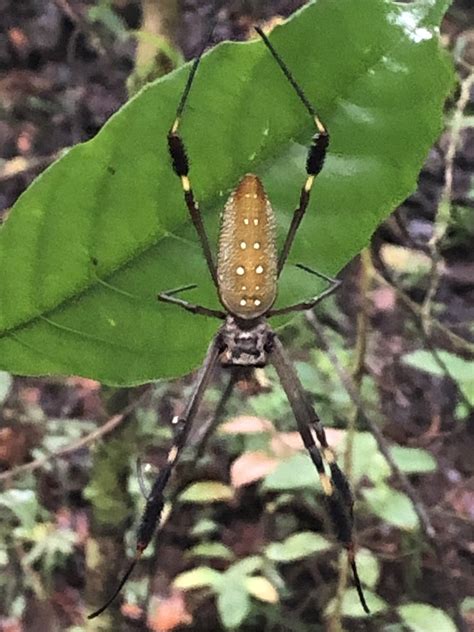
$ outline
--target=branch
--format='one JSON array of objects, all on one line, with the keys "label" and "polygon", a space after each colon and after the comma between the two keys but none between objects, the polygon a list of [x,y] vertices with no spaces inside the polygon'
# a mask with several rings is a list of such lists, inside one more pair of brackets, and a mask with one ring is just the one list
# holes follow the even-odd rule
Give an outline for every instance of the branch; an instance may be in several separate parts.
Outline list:
[{"label": "branch", "polygon": [[460,94],[452,120],[450,137],[446,155],[445,182],[435,214],[433,234],[428,244],[432,259],[428,289],[421,307],[421,319],[423,328],[429,336],[432,324],[431,317],[432,304],[438,288],[441,274],[440,265],[442,258],[440,248],[450,221],[451,205],[453,182],[454,162],[463,124],[464,111],[470,100],[470,93],[474,83],[474,72],[471,72],[462,83]]},{"label": "branch", "polygon": [[[383,276],[378,272],[370,260],[371,274],[378,280],[380,280],[392,287],[411,312],[414,318],[414,322],[418,329],[425,345],[428,349],[441,370],[447,377],[457,384],[460,398],[469,411],[473,411],[473,406],[469,398],[451,372],[449,368],[441,357],[437,349],[433,344],[426,326],[423,323],[422,308],[412,301],[405,293],[396,280],[392,278],[382,258],[377,253],[377,263],[383,272]],[[465,346],[463,350],[469,352],[469,347],[473,346],[474,353],[474,345],[464,340]],[[436,324],[440,327],[443,326],[430,316],[430,322],[432,326]],[[447,329],[444,332],[450,332],[450,335],[457,336]],[[416,305],[416,309],[412,308]],[[460,340],[464,339],[458,337]]]},{"label": "branch", "polygon": [[[382,259],[377,256],[377,261],[383,270],[383,275],[372,265],[372,269],[371,273],[377,281],[392,288],[408,310],[418,319],[422,319],[421,306],[410,298],[396,280],[391,277]],[[474,344],[454,332],[435,318],[431,317],[431,328],[445,337],[451,343],[454,352],[465,353],[474,356]]]},{"label": "branch", "polygon": [[49,462],[59,458],[63,458],[93,443],[111,432],[121,424],[130,413],[144,401],[151,390],[147,388],[145,392],[133,402],[124,408],[121,413],[112,416],[101,426],[82,438],[55,451],[46,456],[34,460],[30,462],[4,472],[0,473],[0,481],[7,481],[25,473],[32,472],[44,466]]}]

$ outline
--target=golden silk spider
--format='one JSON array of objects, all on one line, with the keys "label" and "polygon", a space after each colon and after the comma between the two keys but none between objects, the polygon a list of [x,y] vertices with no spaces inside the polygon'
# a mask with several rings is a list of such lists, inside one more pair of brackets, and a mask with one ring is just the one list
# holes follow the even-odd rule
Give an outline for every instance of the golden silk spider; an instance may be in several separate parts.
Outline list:
[{"label": "golden silk spider", "polygon": [[365,613],[369,612],[356,566],[353,538],[353,497],[347,480],[337,464],[334,453],[328,444],[321,420],[313,408],[277,335],[266,322],[269,317],[310,309],[338,288],[340,281],[300,265],[304,269],[324,279],[329,285],[320,295],[282,308],[272,308],[276,298],[278,280],[307,207],[315,178],[322,169],[329,142],[328,132],[283,60],[260,28],[255,28],[312,119],[316,129],[307,155],[306,166],[307,175],[281,253],[277,254],[274,213],[260,179],[254,174],[246,174],[229,197],[223,212],[216,264],[193,191],[189,174],[189,163],[184,143],[179,133],[180,123],[204,48],[194,62],[178,106],[175,120],[168,134],[168,146],[174,172],[180,179],[186,204],[200,241],[209,271],[225,311],[212,309],[187,302],[175,295],[194,286],[185,286],[158,295],[160,301],[174,304],[192,313],[218,318],[225,321],[209,347],[184,414],[175,420],[177,424],[176,438],[168,454],[166,464],[154,480],[137,532],[135,557],[113,594],[103,606],[88,616],[89,620],[102,613],[118,595],[150,541],[161,518],[165,500],[163,493],[185,445],[200,404],[214,372],[218,365],[236,370],[252,370],[272,362],[296,419],[299,433],[319,475],[328,515],[337,539],[346,550],[360,601]]}]

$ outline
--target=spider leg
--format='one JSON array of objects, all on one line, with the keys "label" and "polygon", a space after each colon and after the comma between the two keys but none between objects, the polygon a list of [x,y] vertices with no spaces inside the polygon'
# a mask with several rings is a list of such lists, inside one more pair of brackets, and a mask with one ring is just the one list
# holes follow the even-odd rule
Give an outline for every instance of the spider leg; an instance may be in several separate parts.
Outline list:
[{"label": "spider leg", "polygon": [[151,540],[157,526],[160,522],[165,500],[164,493],[166,486],[186,444],[192,425],[203,397],[213,373],[218,363],[220,350],[218,338],[216,337],[211,344],[197,378],[193,392],[183,415],[173,420],[179,424],[173,444],[169,451],[166,464],[158,474],[147,497],[147,501],[140,522],[137,532],[136,552],[135,556],[116,589],[104,605],[89,615],[87,619],[93,619],[102,613],[114,600],[120,592]]},{"label": "spider leg", "polygon": [[[369,612],[358,573],[355,558],[355,547],[353,539],[353,498],[348,481],[336,462],[333,450],[329,447],[321,421],[311,405],[290,361],[287,356],[279,339],[275,334],[270,358],[274,366],[287,397],[297,422],[299,432],[318,473],[325,498],[327,511],[337,539],[346,549],[355,584],[361,604],[365,612]],[[315,436],[320,445],[319,449],[315,440]]]},{"label": "spider leg", "polygon": [[302,220],[308,205],[312,188],[316,177],[322,169],[329,143],[329,133],[317,114],[314,108],[282,59],[265,34],[259,27],[254,27],[267,47],[313,120],[316,128],[307,156],[306,163],[307,178],[301,190],[299,203],[294,212],[290,226],[278,262],[278,273],[279,275],[287,259],[297,231]]},{"label": "spider leg", "polygon": [[146,488],[143,473],[143,465],[142,461],[139,456],[136,461],[137,478],[140,490],[146,501],[149,496],[149,492]]},{"label": "spider leg", "polygon": [[228,401],[230,399],[236,383],[238,379],[238,371],[232,370],[225,389],[222,393],[213,415],[210,419],[199,428],[199,436],[197,439],[197,448],[194,456],[190,464],[190,469],[194,470],[197,463],[201,458],[203,456],[210,438],[213,434],[218,424],[222,421]]},{"label": "spider leg", "polygon": [[195,199],[189,175],[189,162],[184,142],[179,133],[179,127],[181,119],[198,66],[207,45],[212,36],[213,27],[206,42],[206,43],[195,60],[191,69],[185,88],[178,106],[175,120],[168,133],[168,147],[172,162],[174,172],[180,179],[185,201],[189,211],[192,222],[198,235],[211,276],[216,287],[218,286],[216,268],[209,242],[198,205]]},{"label": "spider leg", "polygon": [[197,305],[176,297],[175,295],[186,290],[194,289],[197,285],[193,284],[191,285],[185,286],[164,292],[161,292],[157,297],[159,301],[177,305],[190,312],[196,314],[217,318],[222,320],[226,318],[225,312],[208,308],[204,306]]},{"label": "spider leg", "polygon": [[329,287],[324,290],[318,295],[294,304],[281,308],[272,309],[268,312],[267,317],[277,316],[293,312],[309,310],[316,306],[320,302],[336,291],[341,286],[341,281],[330,277],[322,273],[313,270],[301,264],[297,264],[297,266],[304,270],[322,278],[330,283]]}]

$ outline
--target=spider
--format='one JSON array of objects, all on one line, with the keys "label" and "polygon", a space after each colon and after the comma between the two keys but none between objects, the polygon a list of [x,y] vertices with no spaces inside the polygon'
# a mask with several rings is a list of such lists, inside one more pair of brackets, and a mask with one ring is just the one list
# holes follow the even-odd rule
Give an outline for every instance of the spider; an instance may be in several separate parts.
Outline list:
[{"label": "spider", "polygon": [[346,549],[359,599],[365,612],[369,613],[356,566],[353,536],[353,496],[346,477],[337,465],[334,452],[328,444],[323,426],[299,380],[278,336],[268,324],[267,319],[279,315],[310,309],[338,288],[340,281],[299,264],[299,267],[324,279],[329,285],[320,295],[282,308],[273,308],[277,292],[277,283],[308,205],[314,181],[323,166],[329,142],[329,134],[307,97],[266,35],[259,27],[255,28],[314,123],[315,131],[306,159],[306,177],[281,253],[277,253],[274,212],[260,180],[255,174],[245,174],[229,198],[223,212],[216,264],[193,191],[189,174],[189,163],[184,143],[178,131],[182,116],[205,46],[195,60],[177,108],[176,117],[167,137],[169,151],[174,172],[180,179],[186,204],[201,244],[209,271],[225,311],[212,309],[185,301],[175,295],[197,286],[190,285],[158,294],[159,301],[176,305],[194,314],[217,318],[224,321],[209,347],[184,414],[175,418],[176,434],[165,465],[156,477],[148,496],[137,532],[135,557],[113,594],[102,607],[88,616],[89,620],[102,613],[118,595],[150,541],[161,518],[165,500],[164,493],[172,472],[184,448],[201,401],[216,368],[220,365],[234,372],[247,371],[272,363],[288,399],[305,447],[319,475],[328,515],[338,541]]}]

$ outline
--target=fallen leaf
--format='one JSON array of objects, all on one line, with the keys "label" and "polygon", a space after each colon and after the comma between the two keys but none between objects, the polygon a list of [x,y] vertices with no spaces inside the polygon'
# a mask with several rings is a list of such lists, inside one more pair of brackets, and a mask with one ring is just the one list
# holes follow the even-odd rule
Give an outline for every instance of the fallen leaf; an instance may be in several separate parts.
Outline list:
[{"label": "fallen leaf", "polygon": [[232,464],[230,473],[232,486],[238,488],[255,482],[263,478],[277,467],[278,463],[278,459],[272,457],[261,451],[247,452],[236,459]]},{"label": "fallen leaf", "polygon": [[186,502],[201,503],[205,504],[217,502],[228,501],[233,498],[233,491],[231,487],[220,482],[210,480],[212,481],[201,481],[190,485],[184,489],[179,496],[180,502]]},{"label": "fallen leaf", "polygon": [[395,308],[396,300],[396,293],[394,289],[390,287],[380,287],[373,291],[371,295],[372,302],[376,309],[380,311],[391,311]]},{"label": "fallen leaf", "polygon": [[154,632],[168,632],[180,626],[192,623],[192,616],[187,609],[183,593],[179,591],[173,591],[170,596],[166,598],[162,598],[155,596],[151,597],[147,621],[148,627]]},{"label": "fallen leaf", "polygon": [[16,49],[21,50],[25,49],[28,44],[28,40],[24,32],[20,28],[16,27],[11,27],[8,31],[8,38],[10,42]]},{"label": "fallen leaf", "polygon": [[121,614],[125,617],[138,621],[141,617],[143,613],[143,609],[136,604],[130,603],[124,603],[121,608]]},{"label": "fallen leaf", "polygon": [[21,623],[18,619],[12,617],[8,618],[0,617],[0,632],[23,632],[23,627]]},{"label": "fallen leaf", "polygon": [[274,431],[274,427],[271,421],[254,416],[239,416],[234,418],[233,418],[220,426],[219,432],[227,434],[244,434],[268,432]]},{"label": "fallen leaf", "polygon": [[305,449],[299,432],[279,432],[272,437],[270,445],[272,452],[277,456],[281,458],[287,458],[296,452]]}]

